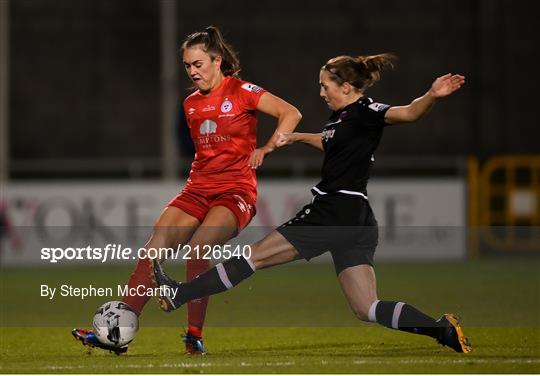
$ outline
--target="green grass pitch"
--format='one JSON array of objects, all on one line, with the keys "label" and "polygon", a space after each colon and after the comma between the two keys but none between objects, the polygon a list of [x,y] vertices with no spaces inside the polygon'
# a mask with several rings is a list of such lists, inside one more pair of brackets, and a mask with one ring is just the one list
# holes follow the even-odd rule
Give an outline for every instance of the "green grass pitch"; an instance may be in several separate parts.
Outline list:
[{"label": "green grass pitch", "polygon": [[[98,350],[89,353],[71,337],[70,330],[76,326],[89,327],[94,310],[102,303],[118,297],[80,299],[75,297],[49,299],[39,296],[40,284],[86,286],[104,287],[124,283],[132,267],[114,266],[27,268],[2,268],[0,276],[0,373],[540,373],[540,262],[539,258],[505,259],[462,262],[381,262],[376,265],[379,298],[405,301],[434,316],[447,312],[458,313],[462,318],[465,332],[474,345],[474,352],[465,356],[439,346],[430,338],[408,334],[357,321],[350,311],[337,283],[332,265],[323,263],[298,263],[261,271],[235,289],[210,299],[205,340],[209,355],[202,357],[183,356],[180,336],[185,320],[185,308],[170,314],[162,313],[152,298],[140,320],[141,330],[126,355],[118,356]],[[182,279],[183,271],[180,265],[172,264],[166,267],[177,279]]]}]

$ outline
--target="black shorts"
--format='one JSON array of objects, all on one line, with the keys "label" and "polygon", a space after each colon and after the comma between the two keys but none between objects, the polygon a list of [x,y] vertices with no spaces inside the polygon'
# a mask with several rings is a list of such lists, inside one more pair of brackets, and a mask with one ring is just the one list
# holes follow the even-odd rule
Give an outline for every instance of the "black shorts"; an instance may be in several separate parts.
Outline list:
[{"label": "black shorts", "polygon": [[331,252],[337,274],[348,267],[364,264],[373,265],[373,257],[378,241],[378,231],[377,222],[368,201],[360,196],[341,193],[330,193],[323,195],[315,195],[311,204],[306,205],[296,216],[276,229],[281,234],[292,244],[303,258],[309,260],[326,252]]}]

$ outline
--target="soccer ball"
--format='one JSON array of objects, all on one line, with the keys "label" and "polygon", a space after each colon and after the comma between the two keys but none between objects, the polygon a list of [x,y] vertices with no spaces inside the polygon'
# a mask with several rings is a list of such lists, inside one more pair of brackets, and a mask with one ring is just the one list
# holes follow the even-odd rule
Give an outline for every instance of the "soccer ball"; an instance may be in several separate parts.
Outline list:
[{"label": "soccer ball", "polygon": [[99,307],[94,316],[93,321],[93,325],[96,336],[101,343],[117,347],[121,347],[131,342],[134,338],[138,330],[139,323],[137,314],[132,310],[130,306],[125,303],[118,301],[112,301],[106,303]]}]

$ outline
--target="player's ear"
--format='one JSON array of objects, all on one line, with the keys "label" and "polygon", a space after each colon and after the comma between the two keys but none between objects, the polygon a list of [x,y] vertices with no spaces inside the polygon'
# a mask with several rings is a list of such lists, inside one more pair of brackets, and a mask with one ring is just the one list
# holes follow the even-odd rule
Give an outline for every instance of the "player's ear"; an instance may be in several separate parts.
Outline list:
[{"label": "player's ear", "polygon": [[351,93],[352,90],[353,92],[353,88],[351,84],[347,82],[344,82],[342,85],[342,90],[343,94],[347,95]]},{"label": "player's ear", "polygon": [[220,55],[218,55],[213,59],[213,63],[217,66],[215,67],[220,68],[221,66],[222,60],[222,56]]}]

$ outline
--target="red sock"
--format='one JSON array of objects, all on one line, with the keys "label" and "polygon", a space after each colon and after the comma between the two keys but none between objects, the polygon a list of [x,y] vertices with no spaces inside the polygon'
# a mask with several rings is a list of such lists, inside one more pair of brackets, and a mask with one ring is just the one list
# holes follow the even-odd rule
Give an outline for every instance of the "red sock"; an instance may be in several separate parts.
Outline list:
[{"label": "red sock", "polygon": [[[150,277],[151,268],[151,264],[149,259],[139,259],[138,263],[130,277],[128,284],[129,289],[138,287],[136,286],[142,285],[148,288],[155,287],[154,283]],[[130,306],[139,316],[143,308],[150,298],[150,297],[145,295],[141,296],[135,294],[132,296],[124,296],[122,301]]]},{"label": "red sock", "polygon": [[[193,300],[188,303],[188,333],[198,337],[202,337],[202,331],[205,319],[209,297],[204,297],[204,298]],[[195,259],[187,261],[186,270],[187,281],[190,281],[199,275],[209,270],[210,268],[210,260]]]},{"label": "red sock", "polygon": [[188,325],[188,334],[189,334],[196,337],[202,338],[202,327],[200,327]]}]

